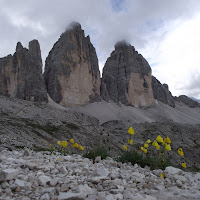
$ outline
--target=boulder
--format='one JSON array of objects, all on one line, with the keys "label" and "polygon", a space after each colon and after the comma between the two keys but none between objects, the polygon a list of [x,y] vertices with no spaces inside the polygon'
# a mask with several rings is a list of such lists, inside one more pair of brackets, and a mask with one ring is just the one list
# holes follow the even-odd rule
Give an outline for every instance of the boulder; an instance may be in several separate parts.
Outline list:
[{"label": "boulder", "polygon": [[47,102],[47,93],[45,84],[44,79],[42,73],[42,62],[39,42],[36,40],[34,40],[29,43],[29,49],[23,48],[22,43],[18,42],[16,47],[16,51],[13,56],[9,55],[6,57],[0,59],[0,94],[5,96],[14,97],[30,101],[39,102]]},{"label": "boulder", "polygon": [[166,84],[161,84],[160,81],[158,81],[153,75],[152,77],[152,86],[154,98],[161,102],[166,104],[172,107],[175,107],[175,101],[171,93],[168,88],[168,85]]},{"label": "boulder", "polygon": [[95,49],[90,41],[90,36],[85,37],[84,30],[81,29],[81,25],[77,22],[73,22],[64,33],[60,36],[59,40],[55,43],[46,60],[44,76],[47,87],[48,92],[53,101],[60,104],[64,106],[68,106],[83,105],[96,101],[100,101],[100,75],[98,63],[98,60]]},{"label": "boulder", "polygon": [[107,100],[107,92],[110,99],[117,103],[120,102],[126,105],[131,105],[137,107],[148,106],[154,103],[154,98],[152,88],[152,82],[151,69],[147,61],[143,57],[143,56],[138,53],[133,46],[124,41],[120,41],[115,45],[115,49],[107,60],[103,70],[101,92],[103,100]]}]

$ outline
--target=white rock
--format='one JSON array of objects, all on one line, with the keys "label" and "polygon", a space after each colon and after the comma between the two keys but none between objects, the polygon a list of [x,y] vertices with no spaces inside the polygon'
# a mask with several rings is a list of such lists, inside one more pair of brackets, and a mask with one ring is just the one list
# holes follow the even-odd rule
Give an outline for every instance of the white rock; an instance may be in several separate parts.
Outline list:
[{"label": "white rock", "polygon": [[183,183],[187,182],[187,180],[184,176],[176,174],[174,176],[175,179],[179,180]]},{"label": "white rock", "polygon": [[140,183],[144,182],[145,175],[141,173],[137,172],[133,172],[131,175],[135,181],[136,180],[138,182],[142,182]]},{"label": "white rock", "polygon": [[75,199],[80,200],[84,200],[85,199],[85,195],[84,195],[81,193],[74,193],[68,192],[66,193],[60,193],[58,197],[58,200],[77,200]]},{"label": "white rock", "polygon": [[196,173],[194,177],[194,179],[197,183],[198,180],[200,183],[200,173]]},{"label": "white rock", "polygon": [[145,200],[157,200],[157,198],[149,195],[146,195],[146,196]]},{"label": "white rock", "polygon": [[51,178],[47,176],[43,175],[39,177],[39,183],[40,185],[44,185],[51,181]]},{"label": "white rock", "polygon": [[94,193],[93,189],[86,184],[82,185],[79,185],[77,189],[78,194],[79,193],[83,193],[88,195],[89,194],[93,194]]},{"label": "white rock", "polygon": [[9,186],[8,182],[4,181],[6,182],[2,182],[1,185],[2,189],[4,189],[8,187],[9,187]]},{"label": "white rock", "polygon": [[115,200],[114,196],[111,194],[107,195],[106,194],[105,200]]},{"label": "white rock", "polygon": [[101,160],[101,156],[97,156],[95,159],[95,162],[100,162]]},{"label": "white rock", "polygon": [[1,171],[0,174],[0,182],[5,181],[12,180],[17,178],[19,173],[19,170],[15,169],[13,169],[9,168],[11,169],[6,169]]},{"label": "white rock", "polygon": [[123,199],[123,195],[121,193],[117,193],[119,194],[114,195],[115,199],[123,200],[121,199]]},{"label": "white rock", "polygon": [[182,186],[182,182],[180,180],[176,180],[176,183],[178,186]]},{"label": "white rock", "polygon": [[30,169],[35,169],[37,167],[43,166],[41,165],[44,163],[44,159],[32,159],[34,160],[27,161],[26,164],[29,168]]},{"label": "white rock", "polygon": [[171,166],[167,167],[166,167],[164,171],[165,173],[176,174],[181,174],[184,172],[182,170]]},{"label": "white rock", "polygon": [[108,177],[109,173],[109,170],[106,168],[102,166],[102,167],[97,168],[95,171],[94,176]]},{"label": "white rock", "polygon": [[68,173],[67,169],[63,166],[62,166],[59,171],[61,172],[59,173],[66,174]]},{"label": "white rock", "polygon": [[42,195],[40,199],[41,200],[50,200],[49,194],[47,193],[46,193]]},{"label": "white rock", "polygon": [[25,181],[17,179],[16,179],[14,183],[15,185],[20,187],[23,188],[25,187]]}]

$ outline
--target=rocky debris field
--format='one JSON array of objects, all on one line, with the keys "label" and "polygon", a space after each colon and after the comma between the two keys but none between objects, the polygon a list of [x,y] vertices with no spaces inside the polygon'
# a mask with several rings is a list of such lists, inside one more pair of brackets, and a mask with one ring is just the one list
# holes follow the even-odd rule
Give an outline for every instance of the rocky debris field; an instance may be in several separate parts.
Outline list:
[{"label": "rocky debris field", "polygon": [[[187,200],[200,199],[200,173],[185,172],[180,169],[168,167],[163,171],[159,169],[151,171],[147,168],[142,168],[137,165],[125,164],[119,163],[108,157],[105,161],[98,157],[96,158],[95,162],[79,155],[72,155],[62,156],[57,154],[55,155],[50,155],[44,152],[35,152],[27,149],[10,151],[5,149],[0,151],[0,200],[9,200],[13,199],[18,200],[27,200],[31,199],[48,200],[58,199],[59,200],[83,200],[116,200],[120,199],[149,200]],[[164,175],[164,178],[160,177],[161,173]]]}]

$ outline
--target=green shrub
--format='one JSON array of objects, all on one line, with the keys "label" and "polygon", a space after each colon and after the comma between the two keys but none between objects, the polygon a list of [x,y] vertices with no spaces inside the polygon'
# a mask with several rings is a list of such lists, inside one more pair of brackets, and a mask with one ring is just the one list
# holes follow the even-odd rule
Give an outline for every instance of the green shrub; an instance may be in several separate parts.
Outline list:
[{"label": "green shrub", "polygon": [[161,157],[153,157],[145,156],[139,152],[136,151],[136,150],[133,150],[129,151],[124,151],[121,156],[116,160],[119,161],[123,163],[127,163],[129,162],[133,164],[131,165],[137,164],[141,166],[142,167],[149,166],[151,170],[156,169],[165,169],[166,167],[171,165],[170,161],[169,160],[165,160]]},{"label": "green shrub", "polygon": [[97,156],[101,156],[101,159],[107,159],[105,158],[109,156],[107,149],[104,147],[96,147],[98,148],[88,150],[83,156],[86,158],[93,159],[94,161]]}]

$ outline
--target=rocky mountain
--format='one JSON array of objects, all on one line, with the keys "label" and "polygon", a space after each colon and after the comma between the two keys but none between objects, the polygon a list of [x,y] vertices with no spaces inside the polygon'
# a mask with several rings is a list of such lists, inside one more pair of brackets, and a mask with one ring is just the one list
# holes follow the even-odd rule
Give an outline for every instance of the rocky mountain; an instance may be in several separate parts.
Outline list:
[{"label": "rocky mountain", "polygon": [[122,104],[135,106],[136,107],[149,106],[154,103],[154,99],[152,87],[152,82],[151,69],[147,61],[136,51],[135,51],[134,47],[124,41],[120,41],[115,45],[115,49],[107,60],[103,70],[101,92],[102,96],[105,101],[109,98],[115,102],[121,102]]},{"label": "rocky mountain", "polygon": [[181,102],[188,106],[192,108],[199,107],[200,107],[200,103],[199,103],[196,101],[190,98],[185,95],[180,95],[179,97],[175,97],[175,100],[179,102]]},{"label": "rocky mountain", "polygon": [[47,92],[42,73],[42,62],[41,55],[40,46],[37,40],[34,40],[29,43],[29,49],[24,48],[20,42],[17,43],[16,51],[13,56],[9,55],[6,57],[0,59],[0,94],[11,97],[15,97],[26,100],[38,102],[47,102]]},{"label": "rocky mountain", "polygon": [[153,75],[152,78],[152,86],[154,98],[158,100],[163,103],[167,104],[172,107],[175,107],[175,101],[170,91],[169,90],[168,85],[166,84],[161,84],[160,81],[158,81]]},{"label": "rocky mountain", "polygon": [[77,22],[73,22],[64,33],[60,36],[59,40],[55,43],[46,60],[45,71],[44,75],[47,88],[48,92],[50,96],[55,102],[65,106],[84,105],[96,101],[100,101],[100,75],[98,63],[98,60],[95,49],[90,41],[90,36],[85,37],[84,31],[81,29],[81,25]]}]

